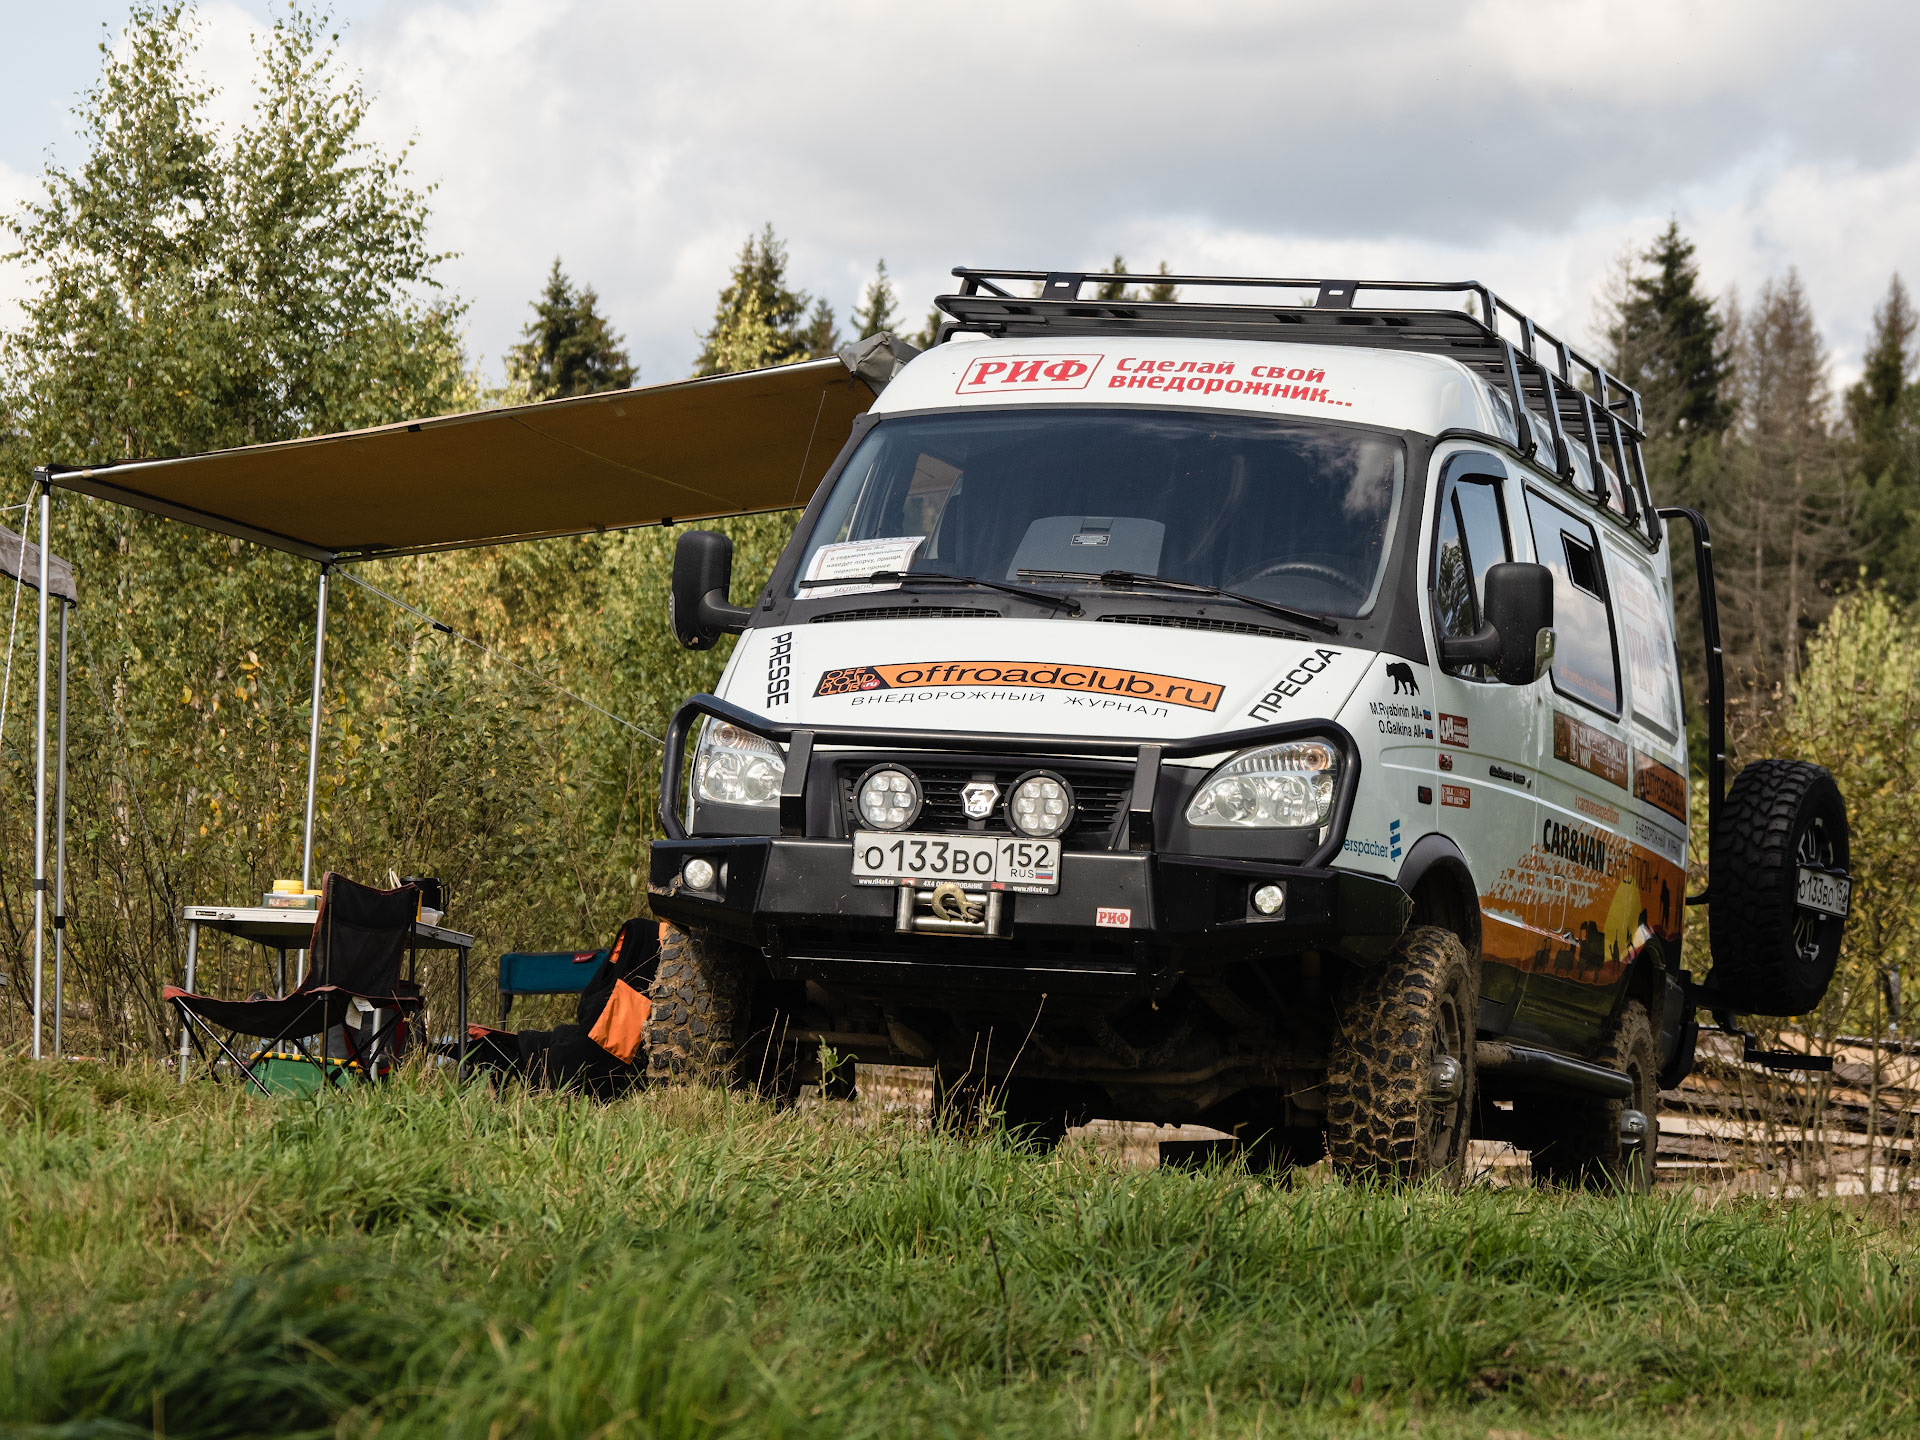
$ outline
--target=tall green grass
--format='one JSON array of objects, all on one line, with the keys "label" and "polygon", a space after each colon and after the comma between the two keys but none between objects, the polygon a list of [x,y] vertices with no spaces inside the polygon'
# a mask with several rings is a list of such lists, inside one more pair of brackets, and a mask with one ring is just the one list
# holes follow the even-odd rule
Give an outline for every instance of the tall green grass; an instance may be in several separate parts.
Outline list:
[{"label": "tall green grass", "polygon": [[779,1113],[735,1097],[657,1091],[608,1108],[408,1078],[370,1093],[274,1103],[144,1070],[0,1065],[1,1415],[27,1434],[588,1436],[1091,1435],[1887,1435],[1920,1431],[1920,1245],[1854,1209],[1587,1198],[1494,1190],[1392,1192],[1270,1182],[1235,1171],[1135,1171],[1080,1148],[1041,1159],[992,1138],[969,1142],[844,1114]]}]

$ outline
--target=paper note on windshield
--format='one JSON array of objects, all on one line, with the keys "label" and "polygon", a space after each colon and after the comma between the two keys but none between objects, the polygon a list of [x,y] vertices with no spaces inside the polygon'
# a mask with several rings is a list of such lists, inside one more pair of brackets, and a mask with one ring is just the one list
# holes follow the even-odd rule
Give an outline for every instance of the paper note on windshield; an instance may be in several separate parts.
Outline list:
[{"label": "paper note on windshield", "polygon": [[[805,579],[809,581],[827,581],[868,576],[876,573],[907,570],[916,551],[927,537],[916,535],[826,544],[815,552],[808,565]],[[819,598],[840,595],[868,593],[897,588],[892,584],[805,585],[800,592],[804,598]]]}]

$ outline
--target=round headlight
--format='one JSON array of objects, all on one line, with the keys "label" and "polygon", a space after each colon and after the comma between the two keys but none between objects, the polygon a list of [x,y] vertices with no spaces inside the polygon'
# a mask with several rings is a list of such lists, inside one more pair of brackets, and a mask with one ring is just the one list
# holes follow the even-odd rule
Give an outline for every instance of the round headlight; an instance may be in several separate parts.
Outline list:
[{"label": "round headlight", "polygon": [[1013,829],[1028,837],[1042,839],[1055,837],[1064,831],[1074,819],[1075,805],[1071,789],[1061,777],[1047,772],[1035,772],[1020,779],[1013,788],[1006,803],[1007,818]]},{"label": "round headlight", "polygon": [[903,829],[912,824],[919,813],[922,802],[921,787],[912,773],[898,766],[882,765],[866,773],[857,784],[857,806],[861,819],[875,829],[889,831]]},{"label": "round headlight", "polygon": [[1217,769],[1199,787],[1185,813],[1188,823],[1199,828],[1304,828],[1325,825],[1330,817],[1340,756],[1333,746],[1321,740],[1304,740],[1244,751]]}]

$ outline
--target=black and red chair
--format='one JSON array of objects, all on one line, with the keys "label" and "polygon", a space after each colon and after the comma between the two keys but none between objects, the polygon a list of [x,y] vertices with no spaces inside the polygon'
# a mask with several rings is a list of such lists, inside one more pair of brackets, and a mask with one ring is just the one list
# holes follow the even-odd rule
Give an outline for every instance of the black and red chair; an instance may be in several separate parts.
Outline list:
[{"label": "black and red chair", "polygon": [[[356,1069],[371,1079],[402,1052],[411,1021],[423,1006],[418,986],[401,978],[402,963],[419,909],[420,889],[412,884],[383,892],[329,871],[323,878],[306,978],[296,990],[281,998],[235,1001],[194,994],[174,985],[164,988],[163,1001],[174,1006],[211,1077],[219,1080],[217,1059],[202,1042],[203,1036],[230,1065],[264,1093],[273,1093],[257,1069],[266,1058],[300,1059],[317,1068],[324,1084],[340,1084],[339,1068]],[[241,1035],[262,1042],[249,1047],[235,1047]],[[318,1055],[311,1045],[319,1037]]]}]

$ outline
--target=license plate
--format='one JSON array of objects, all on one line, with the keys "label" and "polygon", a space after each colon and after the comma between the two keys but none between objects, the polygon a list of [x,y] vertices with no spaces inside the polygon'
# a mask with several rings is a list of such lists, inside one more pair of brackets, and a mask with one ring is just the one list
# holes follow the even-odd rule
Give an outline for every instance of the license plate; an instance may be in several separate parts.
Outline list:
[{"label": "license plate", "polygon": [[992,887],[1018,893],[1054,894],[1059,890],[1060,844],[1059,840],[1034,840],[1013,836],[969,835],[922,835],[858,831],[854,837],[852,879],[863,885],[896,885],[906,880],[927,887],[947,880],[983,888]]},{"label": "license plate", "polygon": [[1845,919],[1849,912],[1850,894],[1850,879],[1803,867],[1798,870],[1797,901],[1798,906]]}]

